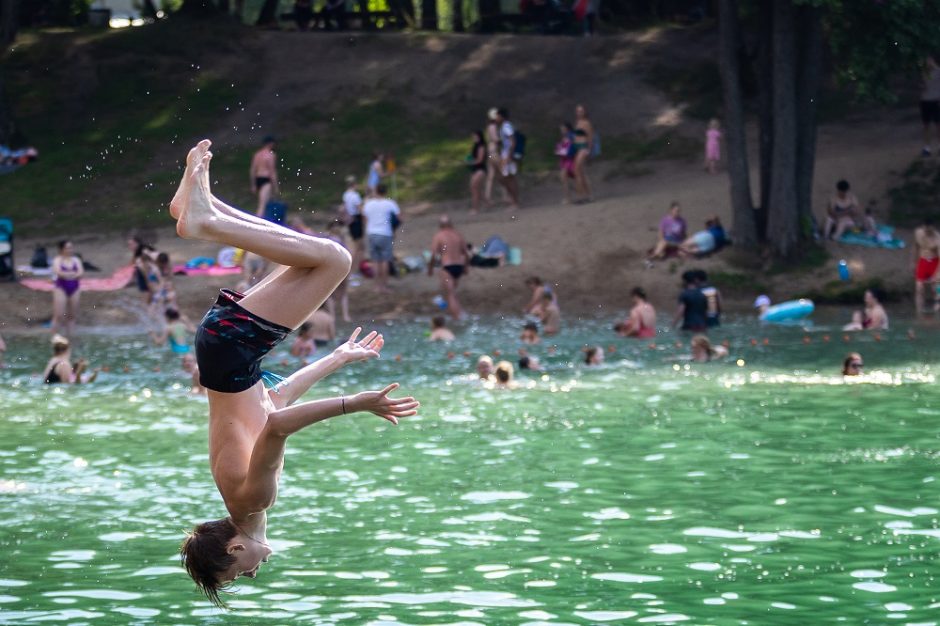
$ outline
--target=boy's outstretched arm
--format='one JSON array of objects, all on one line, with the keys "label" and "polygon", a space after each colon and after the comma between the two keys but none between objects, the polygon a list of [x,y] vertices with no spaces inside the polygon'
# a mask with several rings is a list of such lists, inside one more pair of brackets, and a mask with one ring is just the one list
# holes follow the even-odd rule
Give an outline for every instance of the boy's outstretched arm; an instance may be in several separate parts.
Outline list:
[{"label": "boy's outstretched arm", "polygon": [[276,390],[269,390],[268,394],[274,405],[278,410],[291,405],[304,394],[314,384],[348,363],[367,360],[371,358],[377,358],[384,343],[384,338],[375,331],[371,332],[360,341],[356,341],[362,328],[357,327],[352,334],[347,342],[338,347],[330,354],[299,370],[277,385]]},{"label": "boy's outstretched arm", "polygon": [[332,417],[359,412],[370,412],[397,425],[398,418],[416,415],[419,404],[413,397],[390,398],[389,394],[399,387],[398,383],[392,383],[380,391],[366,391],[354,395],[306,402],[272,412],[268,417],[267,423],[257,439],[253,448],[245,481],[235,496],[244,508],[260,511],[272,505],[277,493],[277,479],[282,464],[285,445],[288,437],[308,426]]}]

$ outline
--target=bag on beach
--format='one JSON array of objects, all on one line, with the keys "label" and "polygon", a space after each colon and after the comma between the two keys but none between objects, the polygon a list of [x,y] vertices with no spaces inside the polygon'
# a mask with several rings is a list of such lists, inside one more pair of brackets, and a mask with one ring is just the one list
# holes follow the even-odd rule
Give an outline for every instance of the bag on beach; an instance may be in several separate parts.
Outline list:
[{"label": "bag on beach", "polygon": [[34,268],[49,268],[49,263],[46,249],[42,246],[36,246],[29,265]]}]

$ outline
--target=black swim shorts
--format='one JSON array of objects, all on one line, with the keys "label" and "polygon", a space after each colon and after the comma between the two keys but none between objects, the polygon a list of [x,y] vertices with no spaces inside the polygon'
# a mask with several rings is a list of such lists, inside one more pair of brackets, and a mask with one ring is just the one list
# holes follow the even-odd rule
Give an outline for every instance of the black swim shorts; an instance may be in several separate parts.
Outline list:
[{"label": "black swim shorts", "polygon": [[455,281],[459,279],[464,273],[465,269],[464,265],[460,264],[455,264],[451,265],[444,265],[442,269],[448,273]]},{"label": "black swim shorts", "polygon": [[251,389],[262,377],[260,363],[264,356],[290,333],[291,329],[265,320],[249,312],[237,303],[245,295],[226,289],[222,289],[217,301],[204,317],[195,335],[195,351],[200,373],[200,384],[216,392],[235,393]]},{"label": "black swim shorts", "polygon": [[361,214],[353,215],[348,227],[350,235],[353,240],[360,240],[363,236],[363,218]]}]

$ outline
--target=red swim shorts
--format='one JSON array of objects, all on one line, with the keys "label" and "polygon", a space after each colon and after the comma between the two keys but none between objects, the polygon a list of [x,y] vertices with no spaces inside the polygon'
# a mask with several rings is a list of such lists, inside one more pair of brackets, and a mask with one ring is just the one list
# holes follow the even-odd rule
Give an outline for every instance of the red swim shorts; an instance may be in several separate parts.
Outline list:
[{"label": "red swim shorts", "polygon": [[915,280],[918,282],[924,282],[932,280],[934,277],[940,264],[940,257],[935,257],[931,259],[925,259],[921,257],[918,261],[915,272]]}]

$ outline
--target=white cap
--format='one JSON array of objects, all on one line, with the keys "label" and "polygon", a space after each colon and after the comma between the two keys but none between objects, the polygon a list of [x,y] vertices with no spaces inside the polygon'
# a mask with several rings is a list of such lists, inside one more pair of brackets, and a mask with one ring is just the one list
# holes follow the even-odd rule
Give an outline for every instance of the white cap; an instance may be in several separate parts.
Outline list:
[{"label": "white cap", "polygon": [[755,299],[754,304],[754,308],[760,308],[764,306],[770,306],[771,302],[770,298],[766,295],[760,295]]}]

